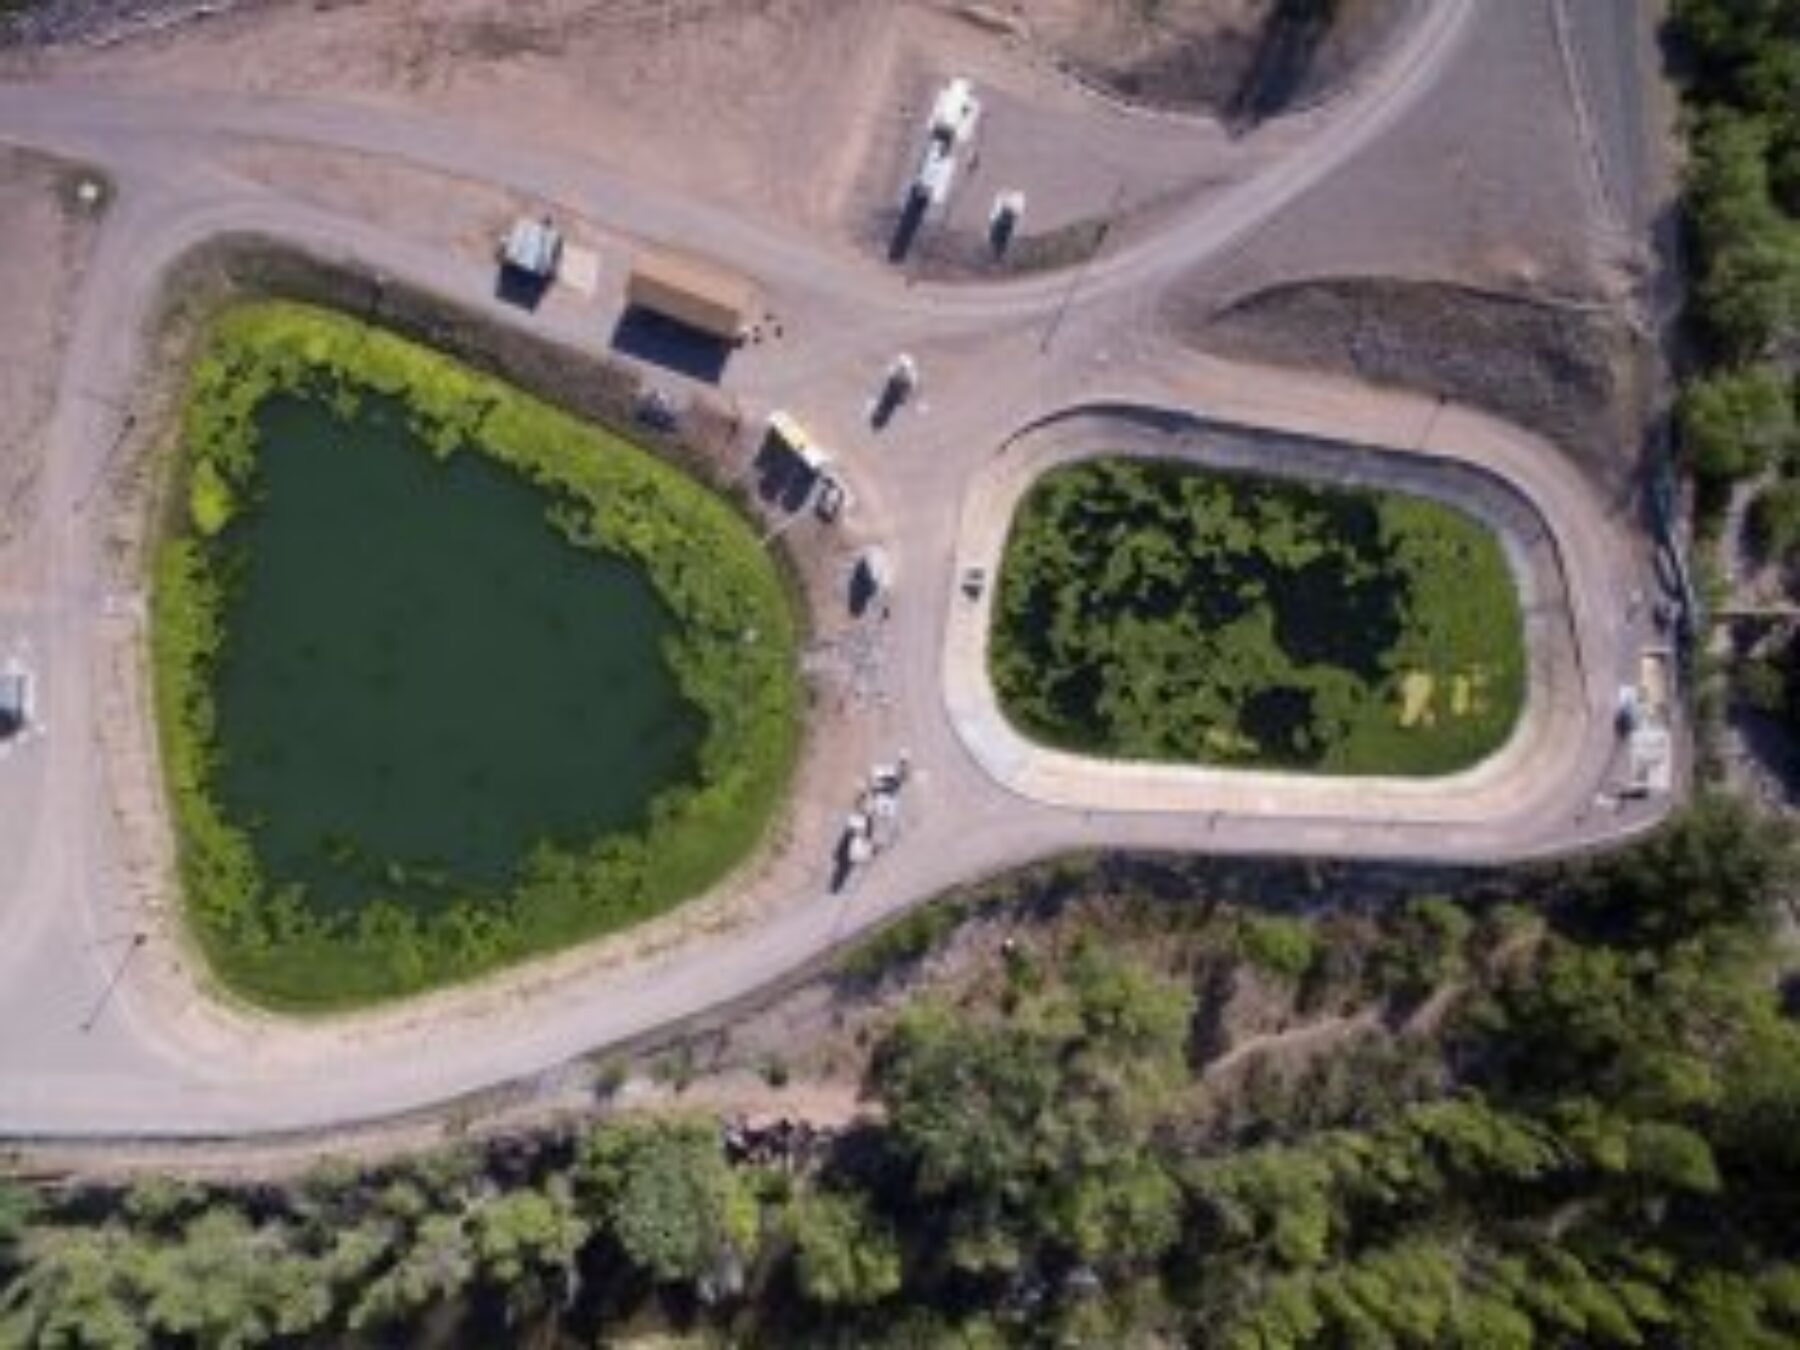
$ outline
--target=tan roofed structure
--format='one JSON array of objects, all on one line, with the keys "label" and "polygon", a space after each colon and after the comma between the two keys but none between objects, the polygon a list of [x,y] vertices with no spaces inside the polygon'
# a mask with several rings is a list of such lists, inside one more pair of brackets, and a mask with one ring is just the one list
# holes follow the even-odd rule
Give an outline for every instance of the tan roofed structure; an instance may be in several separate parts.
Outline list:
[{"label": "tan roofed structure", "polygon": [[742,339],[762,305],[758,286],[748,278],[697,258],[664,251],[641,252],[634,260],[626,294],[630,304],[678,322],[722,341],[734,342]]}]

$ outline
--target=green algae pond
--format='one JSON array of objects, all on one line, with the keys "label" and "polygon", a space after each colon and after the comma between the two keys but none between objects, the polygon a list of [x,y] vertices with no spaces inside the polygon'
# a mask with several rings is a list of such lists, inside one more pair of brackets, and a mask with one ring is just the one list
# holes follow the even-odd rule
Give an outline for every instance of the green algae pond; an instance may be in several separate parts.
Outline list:
[{"label": "green algae pond", "polygon": [[1502,746],[1517,721],[1526,687],[1523,626],[1517,592],[1500,543],[1483,525],[1446,505],[1416,497],[1223,471],[1170,461],[1099,457],[1052,469],[1033,485],[1015,514],[1002,565],[988,659],[1003,711],[1023,733],[1048,745],[1102,757],[1352,775],[1441,775],[1469,767]]},{"label": "green algae pond", "polygon": [[161,741],[190,927],[223,984],[258,1003],[299,1010],[353,1006],[428,988],[645,920],[714,884],[759,844],[779,806],[798,741],[797,624],[788,592],[750,527],[727,502],[652,455],[424,348],[326,311],[272,302],[231,309],[218,322],[192,378],[182,433],[179,509],[156,556],[151,634]]},{"label": "green algae pond", "polygon": [[258,414],[260,506],[241,515],[225,539],[244,559],[224,620],[231,637],[217,672],[222,802],[230,816],[246,822],[269,879],[332,905],[357,905],[374,890],[426,906],[463,888],[504,884],[511,868],[540,838],[572,843],[598,831],[639,828],[658,792],[691,773],[704,723],[682,696],[661,651],[674,620],[641,570],[571,545],[546,526],[542,496],[516,475],[482,457],[464,454],[440,466],[416,444],[398,404],[376,402],[345,420],[317,401],[274,399]]}]

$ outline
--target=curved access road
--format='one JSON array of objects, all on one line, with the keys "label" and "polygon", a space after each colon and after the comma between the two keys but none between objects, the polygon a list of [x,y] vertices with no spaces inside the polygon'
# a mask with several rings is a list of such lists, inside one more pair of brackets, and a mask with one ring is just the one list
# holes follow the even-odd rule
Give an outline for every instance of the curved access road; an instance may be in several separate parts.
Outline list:
[{"label": "curved access road", "polygon": [[[316,102],[46,84],[0,85],[0,138],[101,165],[118,190],[79,294],[52,426],[31,577],[0,601],[0,626],[31,641],[49,733],[0,767],[28,804],[0,823],[0,1134],[41,1137],[202,1136],[319,1128],[424,1108],[498,1084],[550,1074],[572,1059],[671,1025],[771,985],[869,926],[952,886],[1066,849],[1110,847],[1496,861],[1597,846],[1651,824],[1657,810],[1594,805],[1614,769],[1603,692],[1629,671],[1640,635],[1621,597],[1649,584],[1632,528],[1533,438],[1460,409],[1344,383],[1208,362],[1168,344],[1143,319],[1166,284],[1238,240],[1381,138],[1462,57],[1473,0],[1437,3],[1369,79],[1286,138],[1265,169],[1122,240],[1076,280],[1055,275],[982,287],[914,286],[852,252],[636,184],[600,165],[399,112]],[[919,771],[903,839],[845,895],[828,889],[832,838],[853,784],[822,788],[796,801],[782,850],[755,874],[639,933],[389,1011],[303,1024],[259,1015],[211,996],[174,925],[142,657],[142,580],[123,573],[100,507],[153,350],[145,345],[174,265],[211,241],[248,233],[447,296],[493,322],[593,350],[610,314],[548,310],[530,318],[495,303],[486,265],[297,201],[233,172],[230,152],[248,142],[311,146],[426,167],[556,203],[623,236],[654,237],[730,260],[767,284],[789,336],[736,358],[726,386],[752,419],[777,403],[802,409],[831,436],[866,508],[847,528],[885,544],[904,582],[893,617],[879,635],[886,699],[868,712],[870,740],[911,750]],[[969,632],[956,584],[964,506],[1020,430],[1093,402],[1122,402],[1360,445],[1463,460],[1505,486],[1545,528],[1533,567],[1554,553],[1561,590],[1545,586],[1541,687],[1568,740],[1552,766],[1521,756],[1492,814],[1322,809],[1314,789],[1279,782],[1217,802],[1024,791],[966,744],[967,692],[944,680],[944,654]],[[873,378],[900,345],[918,354],[930,387],[877,439],[862,414]]]}]

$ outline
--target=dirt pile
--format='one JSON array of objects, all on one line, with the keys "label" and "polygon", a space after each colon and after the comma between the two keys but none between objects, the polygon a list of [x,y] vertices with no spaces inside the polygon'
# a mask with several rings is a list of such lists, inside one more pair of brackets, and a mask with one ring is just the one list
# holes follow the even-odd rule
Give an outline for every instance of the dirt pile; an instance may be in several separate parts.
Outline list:
[{"label": "dirt pile", "polygon": [[1019,0],[1011,7],[1027,31],[1074,74],[1122,98],[1149,106],[1226,115],[1249,122],[1317,100],[1338,88],[1389,38],[1413,7],[1414,0]]},{"label": "dirt pile", "polygon": [[1630,342],[1624,330],[1603,312],[1442,283],[1376,278],[1338,278],[1279,285],[1208,312],[1174,297],[1168,307],[1175,325],[1194,345],[1225,355],[1352,375],[1370,382],[1408,387],[1478,407],[1529,428],[1571,452],[1605,487],[1623,487],[1635,470],[1638,442],[1627,431],[1622,407]]}]

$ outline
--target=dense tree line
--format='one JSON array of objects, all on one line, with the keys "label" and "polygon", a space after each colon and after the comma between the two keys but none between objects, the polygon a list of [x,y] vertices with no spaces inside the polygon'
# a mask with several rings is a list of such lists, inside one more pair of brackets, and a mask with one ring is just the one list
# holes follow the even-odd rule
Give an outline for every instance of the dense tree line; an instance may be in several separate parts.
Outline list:
[{"label": "dense tree line", "polygon": [[[1389,911],[1358,979],[1403,1014],[1428,993],[1452,993],[1454,1010],[1424,1048],[1432,1064],[1401,1091],[1379,1074],[1264,1096],[1221,1123],[1195,1082],[1197,979],[1079,939],[1052,967],[1010,961],[1001,989],[926,996],[899,1016],[871,1053],[868,1086],[881,1114],[802,1166],[731,1162],[716,1125],[696,1119],[633,1119],[373,1169],[328,1168],[293,1186],[215,1189],[152,1181],[121,1192],[0,1190],[0,1344],[72,1346],[394,1344],[453,1331],[467,1343],[588,1343],[626,1327],[672,1326],[742,1344],[855,1346],[1184,1344],[1227,1347],[1685,1346],[1737,1350],[1793,1345],[1800,1336],[1800,1033],[1784,1002],[1777,910],[1793,881],[1794,846],[1786,832],[1708,798],[1675,827],[1618,861],[1518,879],[1533,907],[1420,896]],[[1232,920],[1246,961],[1295,987],[1327,979],[1342,950],[1314,936],[1315,920],[1242,913]]]},{"label": "dense tree line", "polygon": [[[1687,218],[1695,267],[1690,312],[1702,344],[1701,363],[1682,393],[1680,422],[1689,465],[1704,484],[1715,486],[1775,468],[1785,483],[1796,474],[1800,440],[1795,414],[1795,373],[1800,357],[1800,4],[1792,0],[1680,0],[1673,8],[1673,33],[1689,68],[1687,99],[1690,150],[1687,189]],[[1778,497],[1761,511],[1758,537],[1775,556],[1788,558],[1799,541],[1790,500]]]}]

